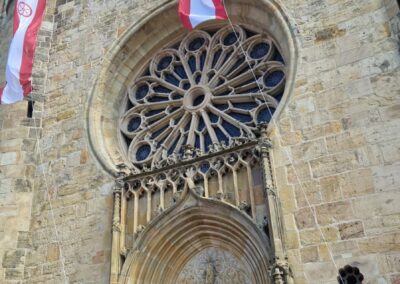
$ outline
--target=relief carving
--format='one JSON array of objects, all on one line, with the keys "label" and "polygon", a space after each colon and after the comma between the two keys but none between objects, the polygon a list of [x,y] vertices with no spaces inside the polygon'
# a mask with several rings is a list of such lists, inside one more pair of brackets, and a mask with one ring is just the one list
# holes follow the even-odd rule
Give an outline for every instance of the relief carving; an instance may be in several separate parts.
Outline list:
[{"label": "relief carving", "polygon": [[250,274],[244,266],[234,255],[229,252],[214,248],[207,248],[196,255],[186,264],[177,279],[177,283],[192,284],[248,284],[252,283],[249,276]]}]

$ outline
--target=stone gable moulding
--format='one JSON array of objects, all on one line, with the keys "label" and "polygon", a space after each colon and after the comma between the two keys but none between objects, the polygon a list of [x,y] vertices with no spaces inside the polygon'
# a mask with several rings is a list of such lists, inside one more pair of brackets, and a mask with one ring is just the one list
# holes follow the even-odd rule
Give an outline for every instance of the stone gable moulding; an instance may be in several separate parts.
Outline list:
[{"label": "stone gable moulding", "polygon": [[[122,270],[119,283],[194,283],[185,281],[184,268],[194,270],[187,267],[188,260],[192,259],[196,254],[209,248],[213,248],[212,253],[219,249],[225,252],[232,252],[223,261],[227,262],[229,267],[219,268],[217,273],[223,274],[224,280],[230,279],[229,270],[235,267],[247,272],[243,277],[247,275],[255,279],[248,279],[249,283],[269,283],[268,270],[271,252],[267,236],[260,232],[248,217],[229,205],[216,201],[200,197],[193,189],[187,188],[182,194],[181,198],[177,204],[166,211],[146,227],[135,243],[135,250],[129,253]],[[200,260],[197,264],[197,269],[207,273],[205,268],[199,267],[203,264]],[[189,271],[189,275],[193,276],[193,271]]]},{"label": "stone gable moulding", "polygon": [[[142,68],[158,50],[167,44],[183,38],[188,33],[180,23],[177,13],[177,1],[168,1],[150,11],[132,25],[110,49],[104,60],[102,69],[92,89],[87,105],[86,120],[88,135],[92,153],[109,174],[116,175],[117,165],[129,162],[121,149],[121,142],[118,134],[122,103],[126,96],[126,92],[133,78],[137,77]],[[249,1],[228,1],[227,9],[232,21],[236,24],[245,24],[260,33],[266,33],[274,39],[285,60],[287,70],[286,77],[286,88],[281,102],[273,117],[278,117],[281,111],[285,106],[289,96],[293,89],[297,63],[297,44],[293,35],[294,25],[290,23],[284,9],[277,1],[251,0]],[[228,23],[217,22],[204,23],[200,28],[215,25],[223,26]]]}]

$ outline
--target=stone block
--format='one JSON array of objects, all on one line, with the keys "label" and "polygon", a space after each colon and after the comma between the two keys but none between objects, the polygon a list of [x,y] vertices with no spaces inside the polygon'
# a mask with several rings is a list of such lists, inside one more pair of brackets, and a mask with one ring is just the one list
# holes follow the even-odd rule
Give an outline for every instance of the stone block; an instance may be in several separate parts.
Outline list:
[{"label": "stone block", "polygon": [[292,156],[294,160],[298,160],[309,161],[307,160],[315,159],[327,154],[327,150],[324,139],[317,139],[319,140],[315,140],[296,145],[291,147]]},{"label": "stone block", "polygon": [[369,57],[373,54],[373,51],[371,47],[366,45],[364,45],[357,48],[350,50],[345,51],[340,53],[336,55],[335,59],[337,66],[341,66],[353,63]]},{"label": "stone block", "polygon": [[2,261],[2,267],[5,268],[22,268],[24,264],[25,250],[21,249],[17,249],[19,250],[9,250],[4,253]]},{"label": "stone block", "polygon": [[350,239],[355,238],[359,238],[364,237],[364,230],[363,225],[361,221],[355,221],[353,222],[343,223],[338,225],[339,229],[340,236],[342,240]]},{"label": "stone block", "polygon": [[340,121],[331,121],[320,125],[316,125],[312,127],[302,129],[301,132],[303,140],[307,141],[322,137],[333,135],[341,132],[342,130],[342,125]]},{"label": "stone block", "polygon": [[23,276],[24,276],[23,272],[23,268],[17,269],[10,268],[5,270],[5,280],[23,280]]},{"label": "stone block", "polygon": [[352,170],[358,167],[359,163],[356,154],[350,151],[348,152],[342,152],[331,155],[324,156],[310,161],[310,164],[313,177],[316,178],[324,177],[333,175],[347,171]]},{"label": "stone block", "polygon": [[294,104],[292,104],[288,106],[290,111],[294,113],[304,113],[311,112],[315,111],[315,107],[314,98],[311,96],[307,96],[309,97],[299,98],[297,99]]},{"label": "stone block", "polygon": [[330,261],[332,261],[332,258],[331,249],[328,244],[322,244],[318,245],[318,252],[319,260],[323,262]]},{"label": "stone block", "polygon": [[286,232],[286,245],[288,249],[295,249],[299,248],[300,243],[299,240],[299,234],[297,230],[290,230]]},{"label": "stone block", "polygon": [[15,179],[13,189],[14,192],[31,192],[33,185],[31,179],[21,178],[17,178],[19,179]]},{"label": "stone block", "polygon": [[331,251],[334,257],[337,258],[339,257],[344,258],[350,258],[354,256],[358,256],[360,255],[360,251],[357,242],[353,240],[344,240],[346,241],[342,241],[331,243],[330,245]]},{"label": "stone block", "polygon": [[337,135],[329,137],[326,138],[327,148],[330,153],[334,153],[342,151],[344,151],[361,147],[365,145],[366,141],[362,134],[353,133],[346,131],[348,132],[341,133]]},{"label": "stone block", "polygon": [[0,153],[2,154],[8,152],[15,152],[20,150],[21,146],[21,139],[8,139],[10,140],[1,139],[0,142]]},{"label": "stone block", "polygon": [[305,247],[300,250],[301,254],[301,259],[303,263],[316,262],[318,261],[318,247],[316,246],[307,246],[309,247]]},{"label": "stone block", "polygon": [[371,253],[378,253],[387,252],[400,251],[400,233],[397,232],[395,233],[386,234],[382,235],[373,237],[363,240],[358,241],[358,244],[361,252],[366,254]]},{"label": "stone block", "polygon": [[363,219],[372,218],[377,216],[390,215],[400,213],[400,208],[398,205],[400,201],[400,195],[396,192],[387,192],[385,193],[377,194],[373,194],[356,198],[352,200],[352,206],[354,210],[354,215],[356,218]]},{"label": "stone block", "polygon": [[342,199],[342,194],[339,182],[338,176],[328,176],[330,177],[325,177],[320,179],[320,185],[321,197],[323,201],[328,202],[339,201],[337,200]]},{"label": "stone block", "polygon": [[50,262],[58,261],[60,257],[60,252],[59,245],[57,244],[49,244],[47,250],[47,261]]},{"label": "stone block", "polygon": [[35,148],[36,144],[36,140],[34,139],[23,139],[22,142],[21,150],[24,151],[31,151],[33,152]]},{"label": "stone block", "polygon": [[300,164],[293,164],[287,167],[286,166],[288,183],[291,184],[298,184],[298,183],[307,181],[311,179],[311,174],[310,169],[308,164],[304,163]]},{"label": "stone block", "polygon": [[400,160],[400,139],[392,142],[388,143],[384,145],[380,145],[379,150],[381,151],[383,158],[384,163],[387,164],[393,164]]},{"label": "stone block", "polygon": [[373,90],[371,82],[369,78],[364,78],[357,80],[353,80],[348,84],[344,87],[344,91],[348,94],[350,98],[357,98],[369,95],[373,93]]},{"label": "stone block", "polygon": [[6,153],[2,153],[0,156],[0,166],[3,166],[15,164],[17,163],[17,157],[18,157],[16,152],[10,152]]},{"label": "stone block", "polygon": [[381,254],[377,255],[377,264],[378,262],[380,272],[385,274],[392,273],[400,272],[400,252],[389,252],[391,253]]},{"label": "stone block", "polygon": [[328,280],[335,280],[337,275],[337,270],[335,266],[332,262],[320,262],[316,263],[306,263],[304,266],[304,270],[306,275],[307,281],[307,283],[328,283]]},{"label": "stone block", "polygon": [[300,231],[300,243],[304,246],[313,245],[334,241],[339,239],[339,234],[337,228],[333,227],[324,227],[319,229],[321,229],[322,230],[316,229],[309,229]]},{"label": "stone block", "polygon": [[22,249],[28,249],[32,248],[32,241],[30,232],[19,231],[18,234],[17,248]]},{"label": "stone block", "polygon": [[[278,188],[278,195],[282,203],[282,206],[283,210],[287,211],[292,212],[297,209],[295,195],[293,188],[290,186],[284,185],[284,186]],[[259,197],[260,203],[264,202],[264,198],[261,195],[263,191],[260,188],[260,199]]]},{"label": "stone block", "polygon": [[345,198],[353,197],[355,196],[366,195],[375,191],[374,180],[371,169],[360,169],[353,171],[349,172],[339,175],[339,182],[344,199]]},{"label": "stone block", "polygon": [[323,197],[321,192],[321,188],[318,183],[314,180],[313,181],[295,185],[296,200],[298,205],[298,207],[303,207],[307,206],[321,203],[323,201]]},{"label": "stone block", "polygon": [[297,226],[298,229],[301,230],[307,228],[311,228],[315,226],[316,225],[315,220],[314,213],[312,209],[308,208],[304,208],[297,210],[295,213],[295,218]]},{"label": "stone block", "polygon": [[349,220],[354,218],[354,214],[349,201],[337,201],[339,202],[328,203],[316,206],[316,210],[317,220],[319,224],[324,225]]},{"label": "stone block", "polygon": [[394,191],[399,190],[400,186],[400,175],[398,174],[400,171],[400,164],[392,164],[394,165],[389,165],[377,166],[372,168],[374,178],[374,182],[376,190],[376,191],[383,192]]}]

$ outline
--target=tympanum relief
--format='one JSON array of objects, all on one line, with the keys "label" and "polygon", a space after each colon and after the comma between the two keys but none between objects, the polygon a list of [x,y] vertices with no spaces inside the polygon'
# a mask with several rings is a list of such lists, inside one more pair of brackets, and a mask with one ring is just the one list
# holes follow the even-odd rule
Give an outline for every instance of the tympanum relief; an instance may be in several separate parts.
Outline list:
[{"label": "tympanum relief", "polygon": [[250,273],[246,267],[233,255],[229,252],[217,248],[211,247],[200,252],[187,262],[177,279],[177,283],[184,284],[251,284],[251,281],[249,277]]}]

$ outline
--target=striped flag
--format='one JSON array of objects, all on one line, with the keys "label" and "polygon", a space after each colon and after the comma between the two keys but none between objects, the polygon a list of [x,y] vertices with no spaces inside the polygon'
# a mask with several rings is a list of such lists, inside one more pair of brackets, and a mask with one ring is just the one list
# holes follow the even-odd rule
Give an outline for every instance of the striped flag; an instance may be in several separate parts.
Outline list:
[{"label": "striped flag", "polygon": [[32,91],[31,79],[34,53],[36,45],[37,34],[39,30],[42,20],[46,4],[46,0],[18,0],[15,5],[14,12],[14,17],[13,38],[9,50],[8,59],[6,67],[6,85],[4,88],[0,88],[0,98],[1,104],[9,104],[22,100],[24,96],[28,95]]},{"label": "striped flag", "polygon": [[201,23],[209,20],[218,19],[222,20],[227,19],[227,15],[224,7],[223,0],[179,0],[179,15],[185,28],[191,30]]}]

